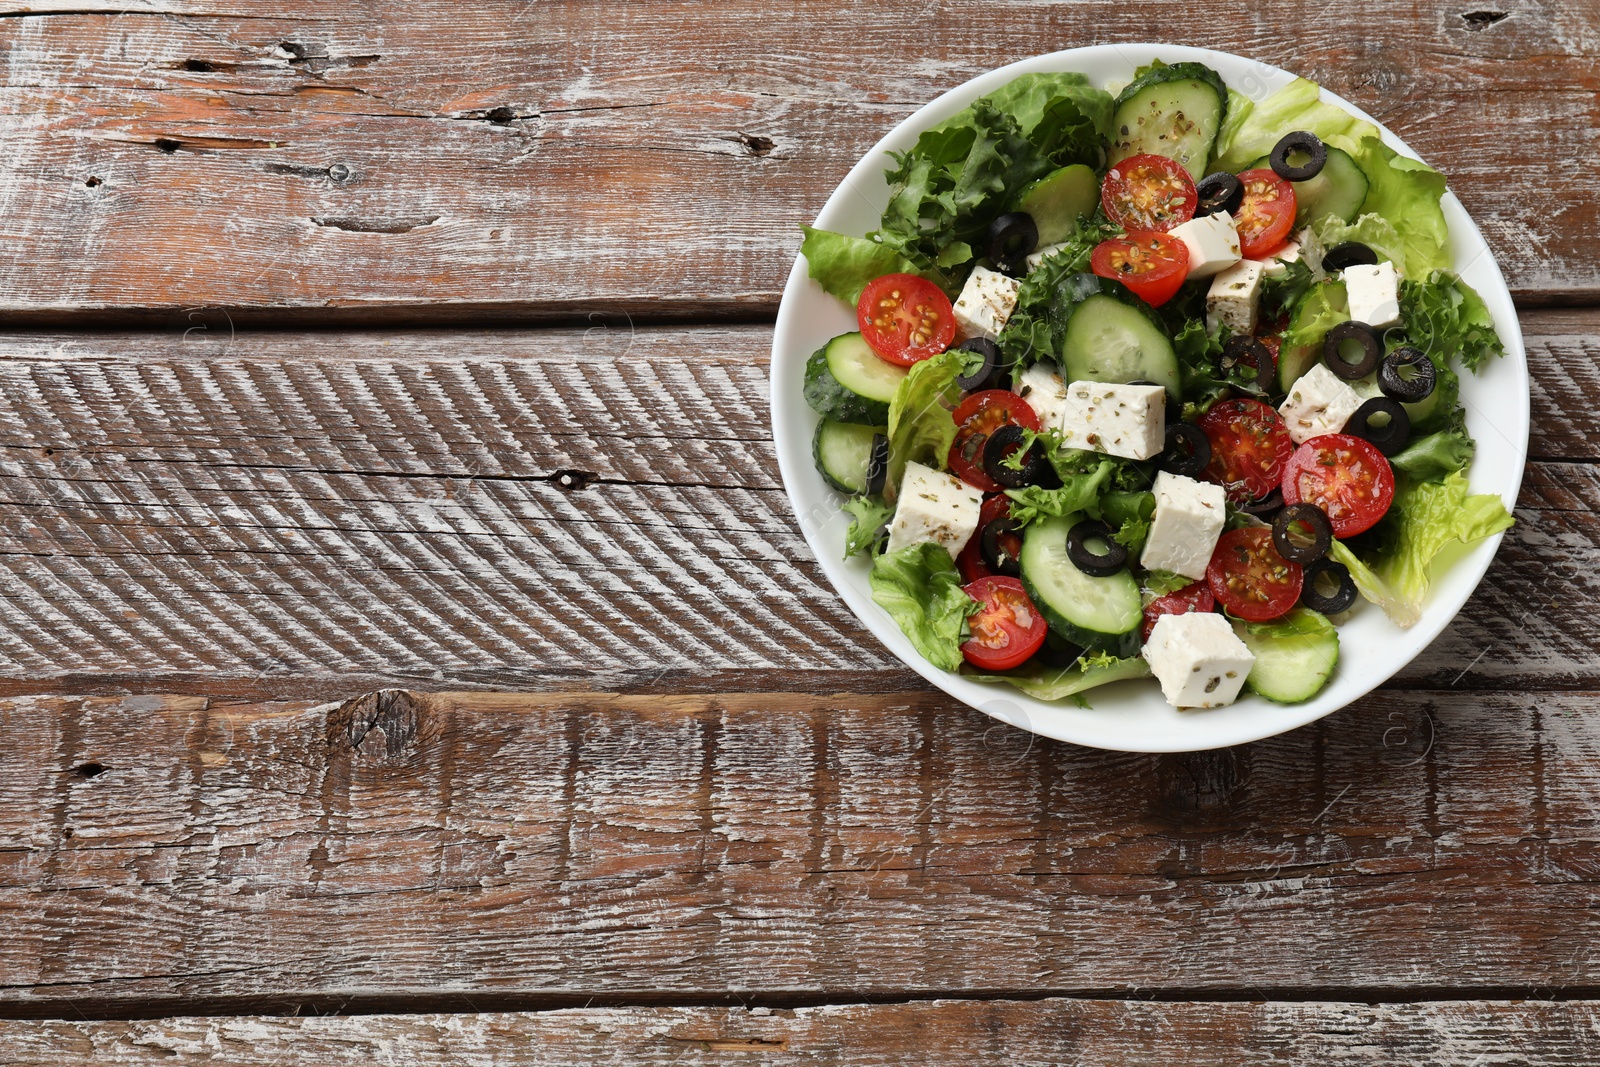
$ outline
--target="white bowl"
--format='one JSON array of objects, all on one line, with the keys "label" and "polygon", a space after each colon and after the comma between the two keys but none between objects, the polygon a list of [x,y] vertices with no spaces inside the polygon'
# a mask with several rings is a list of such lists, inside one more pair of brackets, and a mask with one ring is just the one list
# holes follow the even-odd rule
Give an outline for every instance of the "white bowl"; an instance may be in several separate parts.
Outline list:
[{"label": "white bowl", "polygon": [[[1111,750],[1159,752],[1201,750],[1253,741],[1305,725],[1350,704],[1398,672],[1437,637],[1476,588],[1499,546],[1499,535],[1473,546],[1436,573],[1422,620],[1410,629],[1397,628],[1374,606],[1362,604],[1340,630],[1341,652],[1337,674],[1313,700],[1287,707],[1247,694],[1231,707],[1182,712],[1166,704],[1154,680],[1118,683],[1088,692],[1092,709],[1034,699],[1006,686],[980,683],[935,668],[921,656],[870,596],[866,561],[842,559],[848,517],[812,465],[811,440],[817,418],[801,396],[806,357],[832,336],[856,329],[854,312],[811,281],[801,256],[788,279],[776,321],[771,377],[773,428],[781,474],[806,539],[835,588],[868,629],[901,660],[946,693],[987,714],[1046,737]],[[1203,62],[1219,72],[1229,86],[1258,101],[1294,79],[1282,69],[1235,55],[1190,47],[1144,44],[1088,46],[1036,57],[989,72],[942,95],[899,124],[859,161],[828,200],[814,225],[859,236],[876,228],[889,193],[883,174],[892,150],[908,150],[923,130],[1025,72],[1080,71],[1101,87],[1118,88],[1151,59]],[[1485,299],[1507,352],[1477,375],[1463,373],[1461,395],[1478,451],[1469,476],[1473,492],[1499,494],[1510,508],[1515,503],[1524,467],[1529,423],[1529,390],[1524,349],[1513,302],[1486,241],[1452,192],[1443,201],[1457,270]],[[1322,98],[1376,124],[1366,113],[1324,89]],[[1397,152],[1420,159],[1386,128],[1382,137]]]}]

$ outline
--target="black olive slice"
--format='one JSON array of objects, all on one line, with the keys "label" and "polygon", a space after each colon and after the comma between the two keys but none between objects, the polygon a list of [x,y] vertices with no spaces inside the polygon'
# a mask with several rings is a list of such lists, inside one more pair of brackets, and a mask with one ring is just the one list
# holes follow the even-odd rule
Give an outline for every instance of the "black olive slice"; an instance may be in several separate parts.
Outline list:
[{"label": "black olive slice", "polygon": [[1196,218],[1217,214],[1232,214],[1242,205],[1243,187],[1235,175],[1225,172],[1215,172],[1203,178],[1196,188],[1198,198],[1195,213]]},{"label": "black olive slice", "polygon": [[866,491],[868,495],[876,495],[882,493],[885,487],[889,456],[889,441],[885,434],[874,434],[867,464],[867,480]]},{"label": "black olive slice", "polygon": [[1243,380],[1246,387],[1262,395],[1270,393],[1276,382],[1276,366],[1271,352],[1264,343],[1253,337],[1233,336],[1225,344],[1219,364],[1224,375],[1237,385],[1242,381],[1231,373],[1241,365],[1249,367],[1249,377]]},{"label": "black olive slice", "polygon": [[1019,468],[1013,468],[1004,461],[1021,445],[1025,430],[1013,423],[1008,423],[990,434],[983,448],[983,472],[997,483],[1008,488],[1018,488],[1037,483],[1044,479],[1046,472],[1053,472],[1042,446],[1037,440],[1030,447]]},{"label": "black olive slice", "polygon": [[[1432,360],[1419,349],[1411,346],[1403,346],[1389,353],[1381,363],[1377,379],[1380,390],[1390,399],[1404,403],[1415,403],[1427,398],[1436,387],[1437,369]],[[1413,372],[1411,377],[1406,376],[1407,371]]]},{"label": "black olive slice", "polygon": [[1020,577],[1020,565],[1019,558],[1021,525],[1008,517],[1001,517],[993,520],[984,527],[980,534],[980,551],[984,562],[993,573],[1008,577]]},{"label": "black olive slice", "polygon": [[[1107,577],[1120,571],[1127,562],[1127,552],[1125,547],[1112,539],[1112,532],[1108,524],[1099,520],[1083,520],[1072,527],[1067,538],[1068,559],[1082,572],[1093,577]],[[1104,545],[1104,552],[1091,549],[1090,542]]]},{"label": "black olive slice", "polygon": [[1351,266],[1364,265],[1374,265],[1378,262],[1376,254],[1371,248],[1359,242],[1344,242],[1329,249],[1323,254],[1322,269],[1329,274],[1337,273]]},{"label": "black olive slice", "polygon": [[[1363,322],[1350,320],[1334,326],[1327,334],[1324,343],[1324,358],[1330,370],[1339,377],[1351,381],[1363,378],[1375,371],[1383,355],[1383,343],[1377,329]],[[1359,358],[1353,361],[1347,357],[1347,351],[1352,348],[1359,350]]]},{"label": "black olive slice", "polygon": [[[1357,594],[1357,589],[1348,569],[1342,564],[1326,559],[1320,559],[1306,565],[1303,574],[1301,601],[1306,607],[1325,615],[1333,615],[1347,610],[1354,604]],[[1325,594],[1319,587],[1329,580],[1334,583],[1334,592]]]},{"label": "black olive slice", "polygon": [[1002,369],[1002,358],[1000,349],[994,341],[987,338],[979,337],[964,341],[958,345],[954,346],[954,350],[978,353],[984,361],[973,373],[957,378],[956,383],[961,390],[968,392],[975,392],[994,388]]},{"label": "black olive slice", "polygon": [[[1320,174],[1327,160],[1327,149],[1320,139],[1308,131],[1294,131],[1281,138],[1272,151],[1269,158],[1271,169],[1283,179],[1293,182],[1303,182]],[[1297,166],[1289,164],[1289,157],[1294,154],[1303,154],[1309,157],[1305,163]]]},{"label": "black olive slice", "polygon": [[1259,518],[1264,518],[1276,512],[1284,506],[1281,488],[1275,488],[1269,495],[1258,500],[1254,500],[1240,506],[1239,510]]},{"label": "black olive slice", "polygon": [[1156,458],[1157,469],[1174,474],[1194,478],[1203,472],[1210,463],[1212,452],[1209,438],[1200,427],[1192,423],[1174,422],[1166,426],[1164,451]]},{"label": "black olive slice", "polygon": [[[1314,504],[1303,503],[1284,506],[1278,513],[1272,524],[1273,545],[1284,559],[1301,564],[1309,564],[1323,557],[1332,545],[1332,530],[1330,521],[1324,510]],[[1308,534],[1301,532],[1300,527],[1304,527]]]},{"label": "black olive slice", "polygon": [[1035,250],[1038,240],[1038,230],[1033,218],[1027,212],[1013,212],[998,216],[984,231],[983,242],[986,253],[998,271],[1013,275],[1025,272],[1027,255]]},{"label": "black olive slice", "polygon": [[1409,416],[1401,404],[1386,397],[1374,397],[1364,402],[1346,423],[1343,432],[1366,440],[1386,456],[1391,456],[1403,449],[1410,435]]}]

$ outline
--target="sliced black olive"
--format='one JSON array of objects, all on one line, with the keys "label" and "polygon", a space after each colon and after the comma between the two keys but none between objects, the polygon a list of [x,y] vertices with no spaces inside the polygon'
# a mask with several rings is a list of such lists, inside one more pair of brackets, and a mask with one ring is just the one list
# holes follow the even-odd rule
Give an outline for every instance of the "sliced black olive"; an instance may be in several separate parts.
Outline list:
[{"label": "sliced black olive", "polygon": [[[1272,524],[1272,535],[1275,548],[1284,559],[1301,564],[1310,564],[1323,557],[1331,547],[1333,535],[1330,520],[1322,508],[1312,504],[1303,503],[1284,506],[1278,513]],[[1305,536],[1297,527],[1303,527],[1309,531],[1309,543],[1303,543]]]},{"label": "sliced black olive", "polygon": [[1258,518],[1265,518],[1272,515],[1284,506],[1281,488],[1276,488],[1265,497],[1258,500],[1252,500],[1239,507],[1240,511]]},{"label": "sliced black olive", "polygon": [[[1411,346],[1403,346],[1389,353],[1381,363],[1377,379],[1380,390],[1390,399],[1404,403],[1416,403],[1427,398],[1436,387],[1437,369],[1432,360],[1419,349]],[[1411,377],[1405,376],[1408,371],[1412,373]]]},{"label": "sliced black olive", "polygon": [[986,228],[983,238],[985,251],[997,270],[1007,274],[1021,274],[1025,269],[1027,255],[1035,250],[1038,240],[1038,230],[1033,218],[1027,212],[1013,212],[999,216]]},{"label": "sliced black olive", "polygon": [[885,434],[874,434],[867,464],[867,482],[866,491],[870,496],[882,493],[885,487],[889,455],[889,441]]},{"label": "sliced black olive", "polygon": [[956,383],[962,391],[975,392],[993,388],[1002,370],[1002,358],[1000,349],[996,343],[988,338],[977,337],[965,341],[955,346],[955,350],[974,352],[982,357],[983,363],[971,374],[957,378]]},{"label": "sliced black olive", "polygon": [[1265,344],[1253,337],[1233,336],[1225,344],[1219,364],[1224,376],[1238,383],[1232,372],[1242,364],[1249,367],[1250,371],[1247,387],[1263,395],[1270,393],[1276,382],[1276,368],[1272,354]]},{"label": "sliced black olive", "polygon": [[[1271,168],[1277,175],[1291,182],[1304,182],[1320,174],[1327,160],[1327,149],[1319,138],[1307,131],[1295,131],[1281,138],[1270,154],[1269,160]],[[1299,153],[1309,157],[1305,163],[1297,166],[1289,164],[1289,156]]]},{"label": "sliced black olive", "polygon": [[1329,249],[1324,253],[1322,264],[1323,270],[1328,273],[1337,273],[1351,266],[1364,265],[1375,265],[1377,261],[1376,253],[1369,247],[1359,242],[1344,242]]},{"label": "sliced black olive", "polygon": [[980,550],[984,562],[994,574],[1009,577],[1020,577],[1020,564],[1018,555],[1021,543],[1020,535],[1021,525],[1008,517],[999,517],[988,523],[980,533]]},{"label": "sliced black olive", "polygon": [[[1326,559],[1320,559],[1304,566],[1301,602],[1307,607],[1325,615],[1333,615],[1347,610],[1354,604],[1357,594],[1357,588],[1347,568],[1342,564]],[[1324,593],[1320,587],[1329,579],[1334,585],[1334,592]]]},{"label": "sliced black olive", "polygon": [[[1092,577],[1106,577],[1116,573],[1127,563],[1127,552],[1125,547],[1112,539],[1112,532],[1108,524],[1099,520],[1083,520],[1072,527],[1068,534],[1067,547],[1069,560],[1082,572]],[[1104,546],[1104,552],[1090,549],[1091,541]]]},{"label": "sliced black olive", "polygon": [[1165,433],[1165,448],[1157,458],[1156,463],[1159,470],[1188,477],[1197,477],[1210,463],[1212,452],[1209,439],[1203,430],[1197,425],[1180,421],[1167,425]]},{"label": "sliced black olive", "polygon": [[[1375,328],[1363,322],[1350,320],[1334,326],[1327,334],[1324,343],[1324,358],[1330,370],[1340,378],[1354,381],[1365,377],[1376,370],[1383,355],[1383,341]],[[1360,354],[1359,359],[1353,361],[1347,358],[1346,351],[1350,347],[1358,348]]]},{"label": "sliced black olive", "polygon": [[1006,461],[1021,444],[1024,437],[1023,429],[1013,423],[1008,423],[990,434],[983,448],[983,470],[992,480],[1008,488],[1017,488],[1040,483],[1048,472],[1054,473],[1043,447],[1038,441],[1034,442],[1018,467],[1009,466]]},{"label": "sliced black olive", "polygon": [[1410,435],[1409,416],[1401,404],[1386,397],[1374,397],[1364,402],[1346,423],[1343,432],[1366,440],[1386,456],[1393,455],[1403,449]]},{"label": "sliced black olive", "polygon": [[1225,172],[1215,172],[1203,178],[1196,188],[1198,199],[1195,214],[1196,218],[1216,214],[1232,214],[1242,205],[1243,187],[1235,175]]}]

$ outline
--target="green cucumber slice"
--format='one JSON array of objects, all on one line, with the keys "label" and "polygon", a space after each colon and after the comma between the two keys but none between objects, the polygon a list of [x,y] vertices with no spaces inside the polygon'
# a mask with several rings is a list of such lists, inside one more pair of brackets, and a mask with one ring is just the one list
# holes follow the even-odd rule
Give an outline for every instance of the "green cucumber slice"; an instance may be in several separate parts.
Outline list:
[{"label": "green cucumber slice", "polygon": [[1326,617],[1306,607],[1298,606],[1282,619],[1269,623],[1250,624],[1236,619],[1232,623],[1235,632],[1257,658],[1246,680],[1247,688],[1269,700],[1281,703],[1296,703],[1312,698],[1326,683],[1338,662],[1339,644],[1337,630]]},{"label": "green cucumber slice", "polygon": [[1118,297],[1102,292],[1084,298],[1070,314],[1061,345],[1063,373],[1066,382],[1091,381],[1123,384],[1142,380],[1166,387],[1170,404],[1180,402],[1181,377],[1176,354],[1164,330],[1144,309]]},{"label": "green cucumber slice", "polygon": [[1302,297],[1292,313],[1284,337],[1305,335],[1302,340],[1282,345],[1279,355],[1278,388],[1286,395],[1302,375],[1323,356],[1323,344],[1327,331],[1339,323],[1348,319],[1348,304],[1344,283],[1337,281],[1328,281],[1314,287]]},{"label": "green cucumber slice", "polygon": [[1023,192],[1017,203],[1017,209],[1030,214],[1038,230],[1038,247],[1063,242],[1075,232],[1080,217],[1092,217],[1100,201],[1099,182],[1093,169],[1081,164],[1074,164],[1060,169],[1036,181]]},{"label": "green cucumber slice", "polygon": [[[1331,213],[1347,223],[1355,221],[1368,194],[1369,182],[1364,172],[1345,151],[1326,145],[1327,160],[1321,172],[1314,178],[1293,184],[1297,203],[1296,226],[1312,224]],[[1246,169],[1270,168],[1270,157],[1263,157]]]},{"label": "green cucumber slice", "polygon": [[840,422],[872,426],[887,424],[889,403],[908,370],[879,358],[858,332],[835,337],[809,357],[805,372],[804,396],[810,406],[825,418]]},{"label": "green cucumber slice", "polygon": [[1067,555],[1067,534],[1084,517],[1079,513],[1058,519],[1045,519],[1032,523],[1025,529],[1019,559],[1022,581],[1031,600],[1059,636],[1075,644],[1126,658],[1137,654],[1141,642],[1143,613],[1139,585],[1126,569],[1107,577],[1092,577],[1079,570]]},{"label": "green cucumber slice", "polygon": [[837,422],[824,418],[818,424],[813,440],[813,456],[817,468],[831,487],[846,494],[857,495],[868,492],[869,466],[875,436],[887,433],[885,428]]},{"label": "green cucumber slice", "polygon": [[1128,86],[1118,97],[1113,118],[1109,162],[1113,164],[1132,155],[1151,153],[1171,158],[1183,165],[1197,183],[1204,175],[1227,110],[1227,91],[1219,75],[1201,63],[1183,63],[1153,67]]}]

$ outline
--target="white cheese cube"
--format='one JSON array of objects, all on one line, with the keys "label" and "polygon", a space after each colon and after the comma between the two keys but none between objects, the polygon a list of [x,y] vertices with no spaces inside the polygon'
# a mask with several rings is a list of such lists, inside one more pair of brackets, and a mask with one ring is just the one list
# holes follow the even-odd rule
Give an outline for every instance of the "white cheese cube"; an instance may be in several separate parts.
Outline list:
[{"label": "white cheese cube", "polygon": [[1205,278],[1215,275],[1239,262],[1241,258],[1239,239],[1233,217],[1225,212],[1195,218],[1170,230],[1170,235],[1181,240],[1187,248],[1189,256],[1188,278]]},{"label": "white cheese cube", "polygon": [[1252,336],[1256,325],[1263,266],[1261,262],[1245,259],[1214,276],[1206,299],[1207,329],[1213,331],[1225,323],[1235,335]]},{"label": "white cheese cube", "polygon": [[1347,383],[1339,378],[1320,361],[1294,383],[1279,410],[1293,441],[1298,445],[1314,437],[1341,432],[1347,422],[1363,402],[1361,395]]},{"label": "white cheese cube", "polygon": [[973,268],[954,306],[958,335],[963,340],[979,337],[995,339],[1003,329],[1016,304],[1020,285],[1019,280],[981,266]]},{"label": "white cheese cube", "polygon": [[1140,559],[1141,566],[1148,570],[1165,570],[1198,580],[1205,578],[1208,566],[1225,521],[1225,492],[1221,486],[1162,471],[1154,482],[1155,507],[1148,538]]},{"label": "white cheese cube", "polygon": [[1271,257],[1263,262],[1263,272],[1265,277],[1279,277],[1287,272],[1287,265],[1299,261],[1301,257],[1301,246],[1298,241],[1290,240]]},{"label": "white cheese cube", "polygon": [[1028,368],[1019,378],[1014,387],[1014,392],[1027,401],[1037,416],[1043,429],[1061,428],[1066,407],[1066,384],[1062,375],[1052,361],[1043,360]]},{"label": "white cheese cube", "polygon": [[1028,272],[1035,270],[1041,265],[1044,259],[1067,246],[1067,242],[1060,242],[1054,244],[1043,246],[1028,254],[1025,258],[1025,264]]},{"label": "white cheese cube", "polygon": [[1161,615],[1142,651],[1170,704],[1180,708],[1213,708],[1232,704],[1237,697],[1255,661],[1255,657],[1221,614],[1202,612]]},{"label": "white cheese cube", "polygon": [[1373,265],[1358,265],[1349,267],[1339,273],[1346,287],[1351,318],[1379,328],[1391,326],[1399,322],[1400,312],[1398,301],[1398,277],[1391,261]]},{"label": "white cheese cube", "polygon": [[1162,386],[1116,384],[1079,380],[1068,385],[1061,425],[1063,441],[1068,446],[1136,460],[1149,459],[1164,449],[1166,392]]},{"label": "white cheese cube", "polygon": [[954,476],[914,462],[907,464],[899,490],[896,510],[889,527],[888,552],[922,542],[931,542],[943,546],[954,559],[977,528],[982,504],[982,493]]}]

